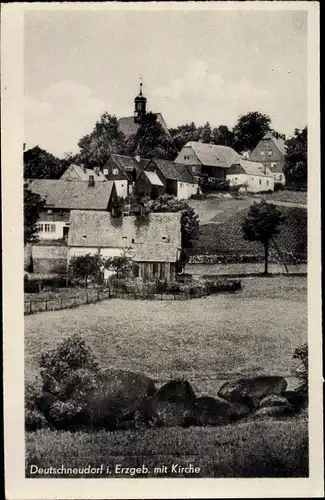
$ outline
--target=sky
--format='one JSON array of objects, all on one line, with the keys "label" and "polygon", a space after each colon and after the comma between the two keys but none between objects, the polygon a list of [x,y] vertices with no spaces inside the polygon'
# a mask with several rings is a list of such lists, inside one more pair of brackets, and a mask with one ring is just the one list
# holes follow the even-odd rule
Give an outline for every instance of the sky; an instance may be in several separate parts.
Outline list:
[{"label": "sky", "polygon": [[274,129],[289,136],[293,134],[295,128],[303,128],[307,123],[307,14],[303,11],[142,11],[61,11],[29,11],[25,13],[24,55],[25,129],[26,148],[37,145],[62,158],[65,152],[77,152],[79,139],[92,131],[95,123],[105,111],[120,117],[133,115],[134,99],[139,90],[139,83],[141,76],[148,111],[161,112],[169,128],[194,121],[198,126],[209,122],[212,127],[220,125],[234,126],[238,116],[250,111],[259,111],[270,115]]}]

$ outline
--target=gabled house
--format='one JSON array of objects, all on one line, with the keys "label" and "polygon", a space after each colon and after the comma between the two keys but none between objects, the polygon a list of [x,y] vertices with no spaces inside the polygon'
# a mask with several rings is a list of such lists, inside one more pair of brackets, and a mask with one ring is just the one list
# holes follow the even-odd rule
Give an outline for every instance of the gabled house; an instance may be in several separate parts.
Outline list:
[{"label": "gabled house", "polygon": [[285,185],[285,176],[284,172],[285,160],[285,139],[282,137],[273,135],[272,133],[268,132],[260,141],[250,155],[249,160],[261,162],[269,168],[273,175],[274,181],[283,185]]},{"label": "gabled house", "polygon": [[94,254],[100,249],[101,254],[105,257],[121,256],[126,250],[136,265],[136,276],[145,279],[169,279],[174,277],[176,272],[176,263],[179,257],[181,248],[181,213],[151,213],[144,219],[140,219],[136,216],[122,217],[118,220],[114,219],[108,212],[76,210],[71,212],[68,245],[68,258],[89,253]]},{"label": "gabled house", "polygon": [[64,180],[71,180],[88,181],[93,178],[94,182],[101,182],[106,181],[106,178],[101,171],[99,166],[93,169],[87,168],[82,165],[71,164],[68,168],[59,179]]},{"label": "gabled house", "polygon": [[192,195],[197,193],[198,187],[198,183],[189,166],[181,163],[177,163],[169,160],[153,158],[150,163],[148,168],[154,166],[157,175],[164,185],[166,193],[174,196],[178,199],[187,199]]},{"label": "gabled house", "polygon": [[230,186],[242,186],[246,188],[247,192],[253,192],[274,191],[274,180],[273,175],[269,168],[260,163],[242,159],[235,163],[228,169],[227,178],[230,182]]},{"label": "gabled house", "polygon": [[191,167],[192,172],[197,178],[204,175],[222,180],[226,180],[227,171],[233,163],[240,160],[241,156],[234,150],[228,146],[216,145],[208,143],[204,143],[195,141],[189,141],[182,149],[175,160],[175,163],[180,163]]},{"label": "gabled house", "polygon": [[96,182],[91,179],[87,182],[83,181],[78,181],[39,179],[27,181],[29,189],[33,192],[39,194],[45,201],[46,205],[44,210],[40,213],[39,224],[40,228],[39,237],[42,240],[63,240],[67,238],[69,230],[70,212],[75,209],[106,211],[115,214],[118,207],[118,201],[114,182]]},{"label": "gabled house", "polygon": [[136,180],[134,190],[136,196],[140,198],[144,197],[148,197],[151,199],[155,199],[164,194],[165,192],[165,188],[164,184],[155,171],[143,170],[139,175]]},{"label": "gabled house", "polygon": [[107,180],[115,182],[117,196],[125,198],[133,193],[134,184],[138,176],[150,161],[148,160],[138,158],[138,159],[132,157],[116,154],[111,154],[104,166],[102,172]]}]

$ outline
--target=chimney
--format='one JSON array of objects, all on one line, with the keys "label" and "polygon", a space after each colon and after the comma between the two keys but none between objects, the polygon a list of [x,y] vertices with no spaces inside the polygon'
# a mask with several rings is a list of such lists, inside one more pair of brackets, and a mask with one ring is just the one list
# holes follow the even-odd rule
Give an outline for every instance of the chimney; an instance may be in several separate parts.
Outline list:
[{"label": "chimney", "polygon": [[96,185],[95,184],[94,176],[93,175],[89,175],[89,179],[88,184],[89,187]]}]

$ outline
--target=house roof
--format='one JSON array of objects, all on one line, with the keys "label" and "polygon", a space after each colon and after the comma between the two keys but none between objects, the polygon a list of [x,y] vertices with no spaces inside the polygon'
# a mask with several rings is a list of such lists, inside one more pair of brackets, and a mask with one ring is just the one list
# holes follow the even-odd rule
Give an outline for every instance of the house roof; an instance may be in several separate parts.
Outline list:
[{"label": "house roof", "polygon": [[[80,165],[71,164],[68,168],[63,174],[61,177],[62,180],[69,180],[71,174],[73,176],[73,172],[74,173],[81,179],[79,180],[88,181],[90,176],[94,176],[94,181],[106,181],[106,178],[103,173],[99,170],[96,173],[95,170],[84,167]],[[71,179],[72,180],[75,178],[73,177]]]},{"label": "house roof", "polygon": [[240,165],[246,174],[253,175],[263,176],[267,176],[272,177],[271,173],[268,167],[264,166],[262,163],[241,159],[240,160],[240,161],[233,164],[235,166]]},{"label": "house roof", "polygon": [[152,172],[144,170],[143,173],[147,178],[149,181],[151,185],[158,186],[164,186],[164,185],[155,172]]},{"label": "house roof", "polygon": [[114,181],[96,182],[93,186],[89,186],[88,182],[75,180],[76,181],[60,180],[37,179],[28,181],[28,186],[30,190],[40,195],[46,202],[46,206],[58,209],[67,209],[106,210],[108,206],[112,193]]},{"label": "house roof", "polygon": [[284,155],[286,151],[285,150],[285,143],[284,139],[280,138],[281,137],[277,138],[270,132],[267,132],[263,138],[264,139],[268,139],[272,140],[275,145],[276,145],[280,152]]},{"label": "house roof", "polygon": [[[166,254],[170,255],[176,255],[179,248],[181,248],[181,238],[180,213],[150,213],[146,219],[140,224],[139,218],[135,216],[128,216],[118,219],[114,219],[109,212],[73,210],[70,215],[70,227],[68,239],[68,245],[71,246],[103,248],[119,248],[132,247],[138,258],[148,253],[150,258],[148,260],[155,261],[158,255],[159,259],[164,251],[158,247],[166,248]],[[154,255],[157,250],[157,256]]]},{"label": "house roof", "polygon": [[191,147],[195,154],[201,164],[208,166],[220,167],[225,168],[229,168],[233,163],[237,161],[241,158],[239,154],[234,150],[228,146],[216,145],[208,143],[204,143],[195,141],[190,141],[183,147]]},{"label": "house roof", "polygon": [[[122,174],[130,180],[131,180],[130,175],[134,169],[138,175],[145,169],[150,162],[150,159],[140,158],[139,161],[136,158],[128,156],[116,154],[111,154],[108,161],[113,161],[119,169]],[[104,166],[103,168],[105,168],[105,164]]]},{"label": "house roof", "polygon": [[141,244],[135,247],[133,260],[137,262],[176,262],[178,255],[178,250],[175,246],[171,245],[159,244]]},{"label": "house roof", "polygon": [[192,184],[196,184],[197,182],[188,166],[181,163],[176,163],[172,161],[163,159],[158,159],[154,158],[153,161],[157,166],[166,179],[175,180]]}]

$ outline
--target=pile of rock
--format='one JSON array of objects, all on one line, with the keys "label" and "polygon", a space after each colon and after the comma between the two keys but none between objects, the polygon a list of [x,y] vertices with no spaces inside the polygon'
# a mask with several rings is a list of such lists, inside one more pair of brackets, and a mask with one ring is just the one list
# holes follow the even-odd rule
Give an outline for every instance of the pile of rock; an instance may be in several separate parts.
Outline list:
[{"label": "pile of rock", "polygon": [[299,412],[307,403],[304,397],[298,391],[287,391],[287,382],[283,377],[273,376],[261,376],[237,379],[223,384],[216,397],[205,396],[197,397],[190,383],[186,380],[171,380],[158,389],[152,379],[142,374],[119,370],[106,370],[98,374],[96,389],[89,394],[86,401],[78,400],[78,391],[69,401],[69,405],[76,403],[82,410],[78,413],[74,413],[74,419],[57,419],[56,404],[48,394],[43,394],[37,403],[38,409],[52,427],[62,429],[81,428],[104,428],[108,430],[137,429],[150,427],[193,426],[214,426],[230,424],[242,420],[274,417],[284,418]]}]

